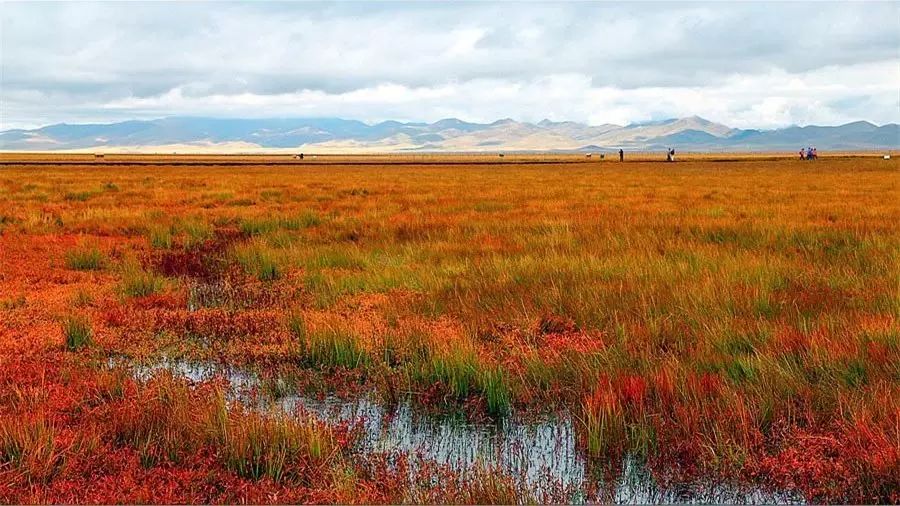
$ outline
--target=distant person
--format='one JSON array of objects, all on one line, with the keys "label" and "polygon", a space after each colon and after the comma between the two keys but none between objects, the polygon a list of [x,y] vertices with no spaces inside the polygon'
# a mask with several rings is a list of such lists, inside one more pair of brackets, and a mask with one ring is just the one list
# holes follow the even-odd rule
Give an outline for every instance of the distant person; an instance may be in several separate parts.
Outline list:
[{"label": "distant person", "polygon": [[623,149],[620,148],[618,154],[619,152],[619,156],[620,162],[624,161],[624,153]]},{"label": "distant person", "polygon": [[671,149],[667,148],[666,151],[666,161],[671,163],[672,159]]},{"label": "distant person", "polygon": [[672,148],[670,152],[671,154],[671,161],[675,162],[675,148]]},{"label": "distant person", "polygon": [[799,152],[800,161],[801,160],[805,160],[805,158],[804,149],[801,148]]},{"label": "distant person", "polygon": [[812,158],[815,160],[817,160],[817,150],[814,146],[812,149]]},{"label": "distant person", "polygon": [[299,159],[302,160],[304,159],[304,154],[302,153],[299,154]]}]

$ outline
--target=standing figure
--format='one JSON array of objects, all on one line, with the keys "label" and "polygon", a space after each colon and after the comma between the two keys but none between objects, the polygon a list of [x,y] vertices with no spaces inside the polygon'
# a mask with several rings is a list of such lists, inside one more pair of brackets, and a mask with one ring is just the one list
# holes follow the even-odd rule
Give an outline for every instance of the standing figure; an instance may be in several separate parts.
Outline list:
[{"label": "standing figure", "polygon": [[804,151],[801,147],[799,154],[800,160],[805,160]]},{"label": "standing figure", "polygon": [[619,156],[620,162],[624,161],[624,153],[623,149],[620,148],[618,154],[619,152]]}]

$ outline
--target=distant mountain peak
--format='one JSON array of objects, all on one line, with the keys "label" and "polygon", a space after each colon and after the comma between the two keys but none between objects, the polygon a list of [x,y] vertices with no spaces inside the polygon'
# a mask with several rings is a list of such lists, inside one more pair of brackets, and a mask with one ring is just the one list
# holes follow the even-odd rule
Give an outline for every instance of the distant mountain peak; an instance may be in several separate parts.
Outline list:
[{"label": "distant mountain peak", "polygon": [[863,120],[852,122],[839,126],[842,127],[853,127],[870,129],[874,129],[878,128],[878,126],[870,122]]},{"label": "distant mountain peak", "polygon": [[633,122],[625,126],[627,128],[664,125],[678,121],[678,118],[667,118],[669,119],[655,120],[649,120],[637,122]]},{"label": "distant mountain peak", "polygon": [[573,121],[553,121],[548,119],[544,119],[537,123],[537,126],[546,127],[544,128],[563,126],[585,126],[584,124]]},{"label": "distant mountain peak", "polygon": [[457,118],[445,118],[432,123],[435,125],[441,125],[460,124],[467,123]]},{"label": "distant mountain peak", "polygon": [[624,126],[608,124],[594,126],[571,121],[553,121],[548,118],[532,123],[505,118],[489,123],[470,123],[457,118],[446,118],[430,123],[388,120],[375,124],[338,118],[287,118],[253,119],[189,117],[170,117],[153,120],[132,120],[109,124],[55,124],[32,130],[18,129],[0,132],[0,149],[9,151],[118,149],[151,151],[156,147],[183,152],[193,149],[221,150],[295,150],[302,147],[304,151],[328,150],[332,152],[375,151],[475,151],[516,150],[520,151],[633,149],[656,150],[674,146],[682,150],[715,151],[779,150],[794,151],[799,146],[817,146],[820,150],[900,149],[900,127],[895,124],[878,126],[864,120],[831,127],[806,126],[772,130],[734,129],[695,115],[634,123]]}]

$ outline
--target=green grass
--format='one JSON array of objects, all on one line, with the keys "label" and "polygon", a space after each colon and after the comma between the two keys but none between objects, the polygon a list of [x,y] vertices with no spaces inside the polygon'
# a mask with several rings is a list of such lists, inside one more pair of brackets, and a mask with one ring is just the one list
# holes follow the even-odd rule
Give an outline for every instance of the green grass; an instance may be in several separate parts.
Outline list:
[{"label": "green grass", "polygon": [[69,351],[76,351],[84,348],[92,344],[92,331],[90,323],[85,317],[77,316],[69,316],[64,320],[62,324],[66,347]]},{"label": "green grass", "polygon": [[265,219],[249,218],[242,221],[239,227],[242,234],[249,236],[254,236],[263,235],[278,229],[279,221],[272,219]]},{"label": "green grass", "polygon": [[749,382],[756,380],[758,376],[757,369],[752,359],[748,357],[738,357],[725,364],[725,370],[726,374],[730,380],[737,384]]},{"label": "green grass", "polygon": [[136,265],[127,265],[124,270],[120,287],[121,292],[126,296],[131,297],[142,297],[155,294],[161,292],[166,287],[165,278],[154,273],[147,271]]},{"label": "green grass", "polygon": [[101,250],[93,245],[88,247],[83,247],[67,252],[65,257],[66,265],[69,269],[83,271],[101,270],[105,266],[107,259]]},{"label": "green grass", "polygon": [[148,231],[148,239],[152,247],[158,249],[165,249],[163,250],[171,249],[173,245],[173,238],[171,228],[167,226],[152,226]]},{"label": "green grass", "polygon": [[233,254],[236,261],[241,266],[245,273],[255,276],[261,281],[272,281],[282,277],[283,271],[278,260],[275,255],[269,247],[261,243],[256,242],[236,247]]},{"label": "green grass", "polygon": [[298,215],[279,219],[279,224],[281,228],[294,231],[316,226],[320,225],[322,222],[321,218],[315,213],[311,211],[306,211]]},{"label": "green grass", "polygon": [[338,367],[352,369],[363,366],[369,363],[368,353],[361,347],[356,336],[345,330],[336,328],[329,328],[307,333],[301,345],[301,351],[306,362],[311,365],[327,368]]},{"label": "green grass", "polygon": [[474,353],[458,348],[454,348],[450,352],[433,356],[430,363],[430,374],[433,380],[438,381],[445,385],[451,394],[459,398],[467,398],[478,383],[477,373],[478,369],[477,359]]},{"label": "green grass", "polygon": [[256,217],[243,219],[239,227],[241,232],[245,235],[253,237],[268,234],[280,230],[298,231],[299,230],[320,225],[322,222],[321,218],[315,213],[311,211],[307,211],[295,216],[279,216],[267,218],[262,218]]},{"label": "green grass", "polygon": [[41,414],[22,413],[12,419],[7,419],[0,426],[0,468],[11,469],[25,476],[29,483],[47,484],[57,475],[65,464],[64,450],[58,445],[56,432],[52,424]]},{"label": "green grass", "polygon": [[550,388],[554,381],[557,374],[552,364],[549,364],[536,353],[531,353],[524,358],[524,379],[528,387],[535,390],[544,391]]},{"label": "green grass", "polygon": [[209,240],[213,234],[213,228],[207,223],[198,219],[188,219],[180,222],[177,227],[180,232],[184,234],[184,246],[187,248],[192,248]]},{"label": "green grass", "polygon": [[868,376],[866,364],[862,359],[854,358],[846,363],[846,365],[841,369],[840,374],[842,380],[845,385],[850,388],[857,388],[862,386],[867,382]]},{"label": "green grass", "polygon": [[485,398],[488,412],[495,416],[505,415],[509,411],[510,405],[510,394],[508,382],[508,377],[505,371],[499,368],[487,368],[479,371],[478,376],[478,386]]},{"label": "green grass", "polygon": [[219,413],[214,415],[218,420],[213,425],[218,427],[214,431],[214,440],[220,449],[225,467],[241,477],[253,480],[268,479],[276,482],[307,483],[309,469],[320,466],[336,445],[329,430],[318,425],[312,420],[300,421],[281,414],[266,415],[254,412],[242,412],[232,413],[225,410],[224,403],[220,403]]}]

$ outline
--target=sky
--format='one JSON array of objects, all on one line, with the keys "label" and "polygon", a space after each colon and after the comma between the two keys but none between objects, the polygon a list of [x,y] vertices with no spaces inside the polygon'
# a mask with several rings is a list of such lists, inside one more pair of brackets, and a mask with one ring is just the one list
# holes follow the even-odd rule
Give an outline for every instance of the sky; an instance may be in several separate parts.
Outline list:
[{"label": "sky", "polygon": [[195,3],[13,3],[0,2],[0,130],[36,127],[54,123],[107,122],[175,116],[249,117],[337,117],[367,121],[431,121],[451,117],[486,123],[501,118],[622,124],[696,115],[737,128],[772,128],[806,124],[834,125],[863,119],[878,124],[900,121],[900,2],[758,3],[512,3],[235,2]]}]

